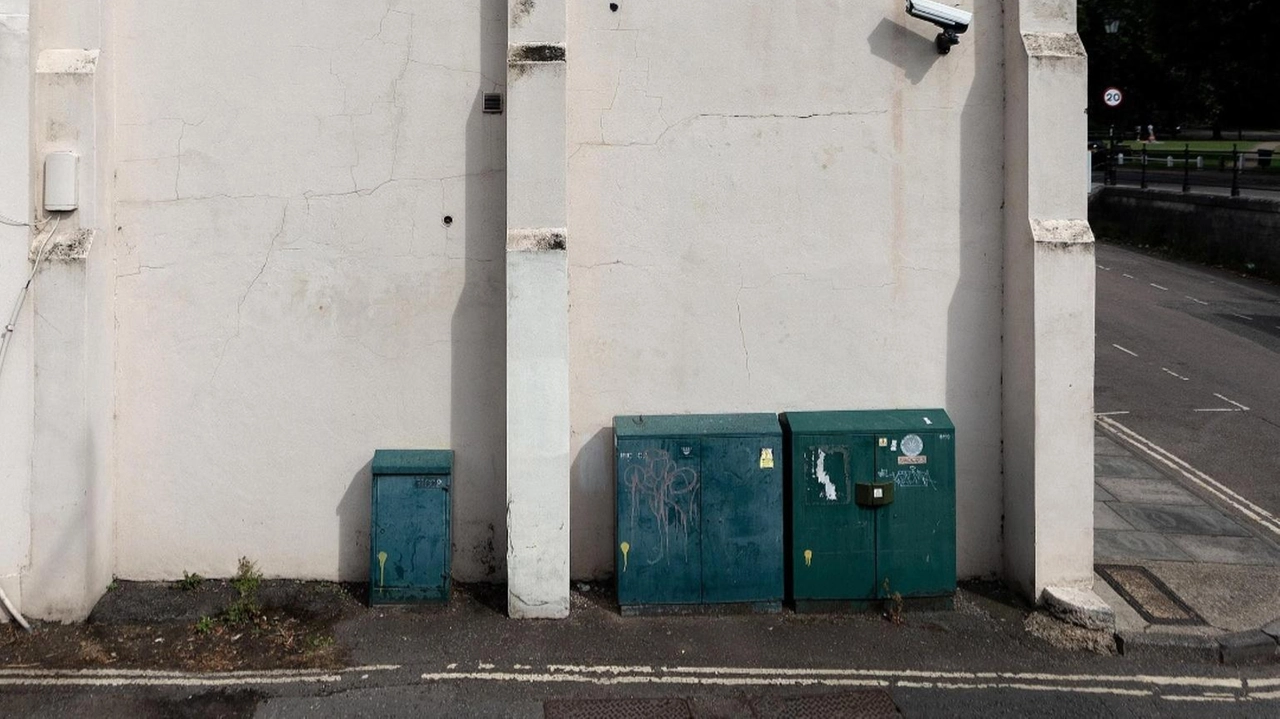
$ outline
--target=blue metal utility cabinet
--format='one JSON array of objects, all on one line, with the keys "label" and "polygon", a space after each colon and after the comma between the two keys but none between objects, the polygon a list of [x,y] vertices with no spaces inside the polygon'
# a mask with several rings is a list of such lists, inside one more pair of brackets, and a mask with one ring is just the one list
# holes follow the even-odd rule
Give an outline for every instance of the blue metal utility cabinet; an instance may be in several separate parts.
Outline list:
[{"label": "blue metal utility cabinet", "polygon": [[451,533],[450,528],[451,503],[450,494],[453,453],[447,450],[376,450],[372,464],[372,518],[370,552],[370,604],[396,604],[448,600],[450,592]]},{"label": "blue metal utility cabinet", "polygon": [[744,604],[763,611],[780,609],[784,591],[781,429],[776,414],[740,414],[736,415],[628,416],[615,417],[617,500],[616,571],[619,603],[624,615],[668,610],[681,605]]}]

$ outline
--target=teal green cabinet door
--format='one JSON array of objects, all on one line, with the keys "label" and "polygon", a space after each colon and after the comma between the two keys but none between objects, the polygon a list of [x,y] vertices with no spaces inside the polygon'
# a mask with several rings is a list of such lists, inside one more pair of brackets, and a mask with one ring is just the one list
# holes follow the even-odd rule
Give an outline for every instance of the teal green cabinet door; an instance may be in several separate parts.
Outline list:
[{"label": "teal green cabinet door", "polygon": [[701,492],[700,443],[696,440],[676,440],[656,438],[618,439],[617,446],[617,480],[618,484],[616,565],[618,573],[618,598],[621,605],[646,604],[692,604],[701,602],[701,585],[700,496]]},{"label": "teal green cabinet door", "polygon": [[371,578],[370,599],[373,604],[447,599],[449,583],[448,563],[450,548],[448,488],[448,478],[443,476],[388,475],[374,477],[371,549]]},{"label": "teal green cabinet door", "polygon": [[795,600],[837,600],[875,597],[875,516],[873,510],[859,506],[855,501],[855,483],[869,482],[874,473],[874,455],[871,436],[792,435],[790,439],[790,476],[792,591]]},{"label": "teal green cabinet door", "polygon": [[895,486],[893,503],[879,509],[877,518],[878,562],[878,586],[883,597],[899,594],[904,597],[942,596],[954,593],[956,586],[954,432],[949,429],[939,432],[903,430],[879,434],[877,442],[876,473],[877,482],[892,482]]},{"label": "teal green cabinet door", "polygon": [[784,591],[783,558],[783,523],[781,439],[780,435],[772,437],[710,437],[702,440],[702,551],[703,601],[709,603],[738,603],[779,601]]}]

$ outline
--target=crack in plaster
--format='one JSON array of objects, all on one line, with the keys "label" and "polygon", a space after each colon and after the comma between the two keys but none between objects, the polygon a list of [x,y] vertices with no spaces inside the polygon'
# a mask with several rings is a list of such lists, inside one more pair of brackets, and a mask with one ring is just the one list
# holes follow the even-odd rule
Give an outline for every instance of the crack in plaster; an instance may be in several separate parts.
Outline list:
[{"label": "crack in plaster", "polygon": [[737,309],[737,316],[742,348],[744,353],[744,362],[749,384],[752,382],[752,377],[750,357],[746,339],[742,316],[741,295],[745,287],[745,283],[740,282],[740,286],[735,297],[735,302]]},{"label": "crack in plaster", "polygon": [[286,201],[282,212],[282,216],[279,227],[273,234],[261,265],[237,303],[236,312],[236,325],[235,332],[224,342],[221,350],[210,381],[214,380],[217,376],[231,342],[240,337],[242,325],[242,308],[250,293],[263,275],[273,253],[277,242],[286,229],[290,202]]},{"label": "crack in plaster", "polygon": [[[861,117],[883,115],[889,113],[886,109],[863,111],[839,111],[799,114],[747,114],[701,113],[688,116],[668,125],[652,142],[610,142],[606,141],[578,143],[578,147],[567,159],[572,159],[585,147],[655,147],[660,145],[665,137],[675,129],[701,119],[708,118],[731,119],[782,119],[803,120],[827,117]],[[659,114],[663,97],[646,94],[646,98],[660,100]],[[602,108],[601,132],[603,135],[603,112],[610,108]]]}]

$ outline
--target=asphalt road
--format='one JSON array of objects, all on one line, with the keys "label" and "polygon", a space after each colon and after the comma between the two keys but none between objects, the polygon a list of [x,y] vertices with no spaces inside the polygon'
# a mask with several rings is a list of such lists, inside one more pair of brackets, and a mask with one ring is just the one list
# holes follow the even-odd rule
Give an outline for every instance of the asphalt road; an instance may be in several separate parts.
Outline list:
[{"label": "asphalt road", "polygon": [[1262,519],[1258,524],[1271,539],[1280,539],[1280,522],[1268,529],[1268,516],[1280,518],[1280,288],[1211,269],[1162,260],[1111,245],[1098,244],[1095,411],[1151,442],[1157,455],[1182,459],[1183,471],[1206,489],[1220,484],[1231,491],[1217,491],[1215,498]]},{"label": "asphalt road", "polygon": [[[859,712],[758,712],[756,706],[818,696],[828,700],[853,692],[881,692],[907,717],[1236,717],[1273,717],[1280,714],[1280,679],[1273,665],[1222,666],[1164,650],[1131,656],[1103,656],[1057,645],[1079,646],[1080,633],[1027,615],[1024,607],[993,583],[962,587],[955,612],[904,610],[899,625],[874,615],[737,615],[621,618],[605,591],[576,592],[573,615],[558,622],[513,622],[478,594],[457,594],[449,606],[381,608],[358,614],[335,628],[347,668],[203,675],[125,669],[57,670],[0,666],[0,717],[404,717],[680,716],[701,719],[713,717],[859,717]],[[680,701],[684,713],[604,711],[557,714],[546,712],[549,702],[660,699]]]}]

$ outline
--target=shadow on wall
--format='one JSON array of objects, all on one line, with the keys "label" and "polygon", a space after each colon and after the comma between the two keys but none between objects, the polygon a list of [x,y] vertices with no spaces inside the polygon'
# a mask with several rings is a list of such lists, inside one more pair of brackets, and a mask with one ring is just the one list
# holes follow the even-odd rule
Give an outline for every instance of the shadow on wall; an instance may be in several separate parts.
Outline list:
[{"label": "shadow on wall", "polygon": [[[602,491],[607,494],[607,506],[613,507],[616,494],[616,468],[614,464],[614,433],[611,426],[599,430],[585,442],[573,458],[570,476],[573,483],[570,509],[571,549],[597,543],[604,540],[609,542],[610,552],[616,555],[616,526],[613,532],[603,538],[595,534],[594,530],[600,524],[587,521],[601,503],[597,498]],[[613,562],[607,562],[606,566],[589,575],[579,567],[571,567],[571,575],[576,579],[587,579],[593,581],[603,581],[613,575]],[[590,561],[588,553],[571,551],[571,558]],[[594,485],[602,481],[606,486],[602,489]]]},{"label": "shadow on wall", "polygon": [[[454,457],[452,500],[453,574],[458,582],[505,581],[505,553],[505,116],[483,114],[483,94],[504,91],[506,67],[506,4],[501,0],[484,0],[476,16],[481,55],[481,71],[472,103],[458,112],[466,112],[464,167],[439,181],[442,195],[425,194],[417,201],[429,204],[438,215],[444,237],[444,254],[416,261],[459,264],[463,282],[447,333],[451,356],[449,438],[393,443],[398,446],[370,447],[368,461],[354,474],[337,508],[340,536],[339,575],[346,581],[366,581],[369,575],[372,456],[374,449],[453,449]],[[425,396],[413,399],[443,409],[442,397]],[[446,328],[440,326],[430,341],[444,343]],[[424,286],[422,298],[440,295]],[[422,102],[433,102],[435,98],[418,98]]]},{"label": "shadow on wall", "polygon": [[466,122],[465,175],[460,193],[451,191],[446,180],[442,223],[446,223],[447,247],[452,248],[460,231],[463,243],[464,281],[450,329],[452,359],[451,388],[450,447],[454,450],[453,519],[453,577],[460,582],[505,581],[506,531],[506,485],[505,448],[506,362],[505,299],[506,115],[483,114],[483,93],[505,91],[507,31],[507,6],[503,0],[483,0],[477,20],[481,53],[481,80]]},{"label": "shadow on wall", "polygon": [[[959,275],[947,318],[947,403],[957,428],[957,571],[961,577],[993,575],[1000,570],[1003,517],[1002,440],[1002,383],[1004,200],[1004,118],[1003,30],[997,18],[988,14],[977,19],[982,25],[961,38],[975,56],[976,76],[964,100],[957,152],[959,167]],[[973,341],[975,334],[991,341]]]},{"label": "shadow on wall", "polygon": [[346,581],[361,581],[368,578],[370,543],[371,504],[371,475],[372,449],[369,458],[355,473],[338,505],[337,512],[340,542],[339,555],[339,577]]},{"label": "shadow on wall", "polygon": [[923,36],[909,28],[886,18],[879,23],[868,39],[869,48],[874,56],[898,66],[913,85],[918,85],[942,56],[938,54],[934,40]]},{"label": "shadow on wall", "polygon": [[[931,25],[922,23],[918,31],[885,18],[867,39],[872,54],[898,67],[914,86],[922,82],[939,61],[951,63],[970,62],[965,56],[971,53],[977,73],[962,105],[957,145],[944,146],[932,160],[944,171],[954,166],[959,176],[956,215],[949,218],[947,208],[932,207],[936,224],[958,226],[958,274],[947,317],[945,406],[957,426],[957,569],[961,576],[991,573],[999,569],[1001,500],[999,421],[1001,411],[1000,374],[1002,322],[1003,174],[1003,105],[995,105],[1003,96],[1003,75],[993,70],[1004,64],[986,60],[992,54],[1003,54],[1003,39],[999,23],[989,16],[978,17],[978,31],[963,35],[964,46],[945,56],[938,54]],[[906,137],[899,152],[918,152],[930,142]],[[914,212],[910,202],[894,207],[899,212]],[[997,417],[994,423],[977,424],[974,420]],[[936,236],[948,236],[948,227],[939,227]],[[920,225],[903,219],[897,226]],[[900,122],[908,119],[899,106]],[[989,344],[974,338],[990,337]]]}]

